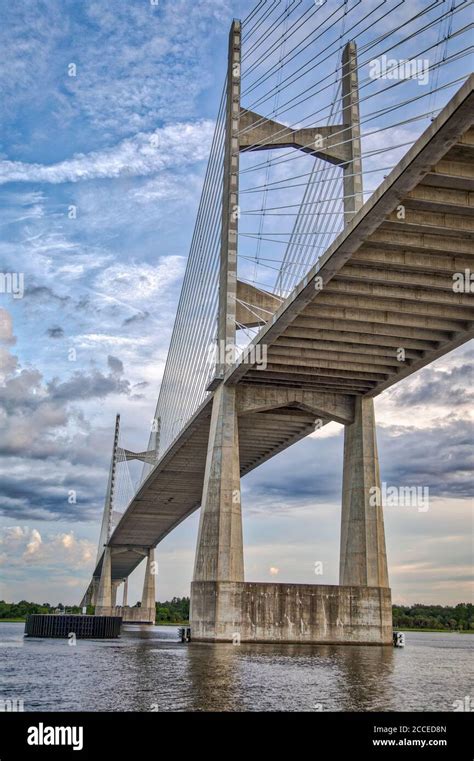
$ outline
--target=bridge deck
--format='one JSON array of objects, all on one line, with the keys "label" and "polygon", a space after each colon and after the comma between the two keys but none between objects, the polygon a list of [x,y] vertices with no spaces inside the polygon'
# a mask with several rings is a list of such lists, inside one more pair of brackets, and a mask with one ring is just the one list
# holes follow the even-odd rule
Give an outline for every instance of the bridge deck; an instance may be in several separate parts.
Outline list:
[{"label": "bridge deck", "polygon": [[[474,226],[474,79],[472,75],[336,240],[253,341],[268,346],[268,367],[262,371],[242,360],[229,370],[223,382],[310,389],[354,395],[375,395],[473,337],[474,314],[472,293],[453,290],[453,274],[474,271]],[[133,551],[133,546],[154,546],[200,505],[212,400],[209,396],[148,477],[114,530],[110,544],[123,550],[112,557],[112,575],[115,580],[127,576],[143,558]],[[314,415],[288,408],[239,418],[241,469],[242,475],[314,430]],[[404,361],[400,361],[399,349],[405,352]]]}]

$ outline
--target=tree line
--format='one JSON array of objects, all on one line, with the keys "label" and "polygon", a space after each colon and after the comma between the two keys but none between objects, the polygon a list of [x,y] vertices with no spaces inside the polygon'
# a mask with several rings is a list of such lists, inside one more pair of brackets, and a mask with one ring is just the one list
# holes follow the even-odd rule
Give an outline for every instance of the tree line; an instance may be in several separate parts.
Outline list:
[{"label": "tree line", "polygon": [[[454,606],[429,605],[417,604],[409,606],[393,605],[393,627],[401,629],[435,629],[449,631],[461,631],[474,630],[474,605],[467,603],[460,603]],[[0,619],[24,619],[29,614],[39,613],[46,614],[65,611],[71,614],[82,612],[80,606],[65,606],[62,602],[55,605],[47,603],[39,604],[23,600],[17,603],[10,603],[0,600]],[[183,623],[189,621],[189,597],[174,597],[170,600],[156,603],[156,623]]]},{"label": "tree line", "polygon": [[[0,600],[0,620],[5,619],[19,619],[24,620],[28,614],[50,614],[58,612],[62,614],[65,610],[68,614],[79,614],[83,610],[78,606],[66,606],[60,602],[54,606],[49,603],[36,603],[23,600],[17,603],[8,603],[4,600]],[[183,623],[189,621],[189,597],[173,597],[170,601],[156,602],[156,621],[166,623]],[[94,609],[89,606],[87,612],[92,613]]]},{"label": "tree line", "polygon": [[408,629],[436,629],[450,631],[465,631],[474,629],[474,605],[466,603],[460,603],[454,606],[428,605],[418,604],[407,606],[393,605],[393,628]]}]

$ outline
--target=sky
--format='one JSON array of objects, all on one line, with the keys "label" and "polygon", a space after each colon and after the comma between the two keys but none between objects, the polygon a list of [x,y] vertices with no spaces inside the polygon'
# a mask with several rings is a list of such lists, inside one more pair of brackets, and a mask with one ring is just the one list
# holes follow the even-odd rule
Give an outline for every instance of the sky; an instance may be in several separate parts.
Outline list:
[{"label": "sky", "polygon": [[[0,599],[77,604],[87,586],[95,561],[116,413],[120,411],[124,444],[137,452],[145,448],[161,380],[200,195],[224,75],[228,30],[232,17],[243,17],[253,4],[228,0],[130,0],[126,2],[54,0],[0,2],[2,59],[0,63],[0,272],[24,273],[24,298],[0,294]],[[401,603],[454,603],[468,600],[472,592],[472,347],[465,345],[376,398],[382,480],[391,485],[429,487],[429,509],[385,507],[386,539],[393,599]],[[335,423],[290,448],[245,478],[242,485],[246,578],[251,581],[338,583],[343,430]],[[198,524],[197,512],[164,540],[158,549],[157,599],[189,594]],[[140,598],[142,568],[131,578],[130,601]],[[315,563],[322,563],[323,574],[315,577]]]}]

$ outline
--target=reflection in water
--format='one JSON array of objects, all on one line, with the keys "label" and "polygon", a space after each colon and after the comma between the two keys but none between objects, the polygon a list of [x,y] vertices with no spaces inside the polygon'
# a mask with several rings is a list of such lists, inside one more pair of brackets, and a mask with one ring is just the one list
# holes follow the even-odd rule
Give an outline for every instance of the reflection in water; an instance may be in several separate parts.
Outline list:
[{"label": "reflection in water", "polygon": [[187,675],[189,682],[190,703],[187,710],[202,711],[243,711],[243,691],[239,664],[240,660],[239,646],[225,643],[216,644],[198,643],[191,643],[187,648]]},{"label": "reflection in water", "polygon": [[472,694],[473,635],[408,633],[405,650],[378,646],[274,645],[179,643],[175,627],[128,626],[119,640],[101,641],[78,640],[74,648],[62,640],[23,640],[23,625],[0,623],[0,698],[23,699],[27,711],[89,710],[122,711],[405,711],[453,711],[453,702]]},{"label": "reflection in water", "polygon": [[393,672],[395,651],[393,647],[375,646],[367,647],[354,646],[342,648],[338,656],[342,674],[342,697],[340,710],[347,711],[358,710],[362,711],[377,710],[377,706],[384,706],[386,710],[398,710],[392,702],[390,689],[388,687],[390,677]]}]

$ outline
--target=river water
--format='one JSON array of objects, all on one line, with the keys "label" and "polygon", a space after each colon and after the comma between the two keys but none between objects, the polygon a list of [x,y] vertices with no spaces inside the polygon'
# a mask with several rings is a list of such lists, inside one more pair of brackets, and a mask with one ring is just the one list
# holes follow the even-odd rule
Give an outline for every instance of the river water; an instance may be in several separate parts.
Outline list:
[{"label": "river water", "polygon": [[25,711],[409,711],[454,711],[453,702],[474,696],[474,635],[407,632],[405,649],[373,646],[245,645],[193,643],[183,644],[177,640],[177,628],[127,626],[119,640],[99,641],[78,640],[74,647],[64,640],[23,639],[24,624],[19,623],[0,623],[0,699],[23,700]]}]

